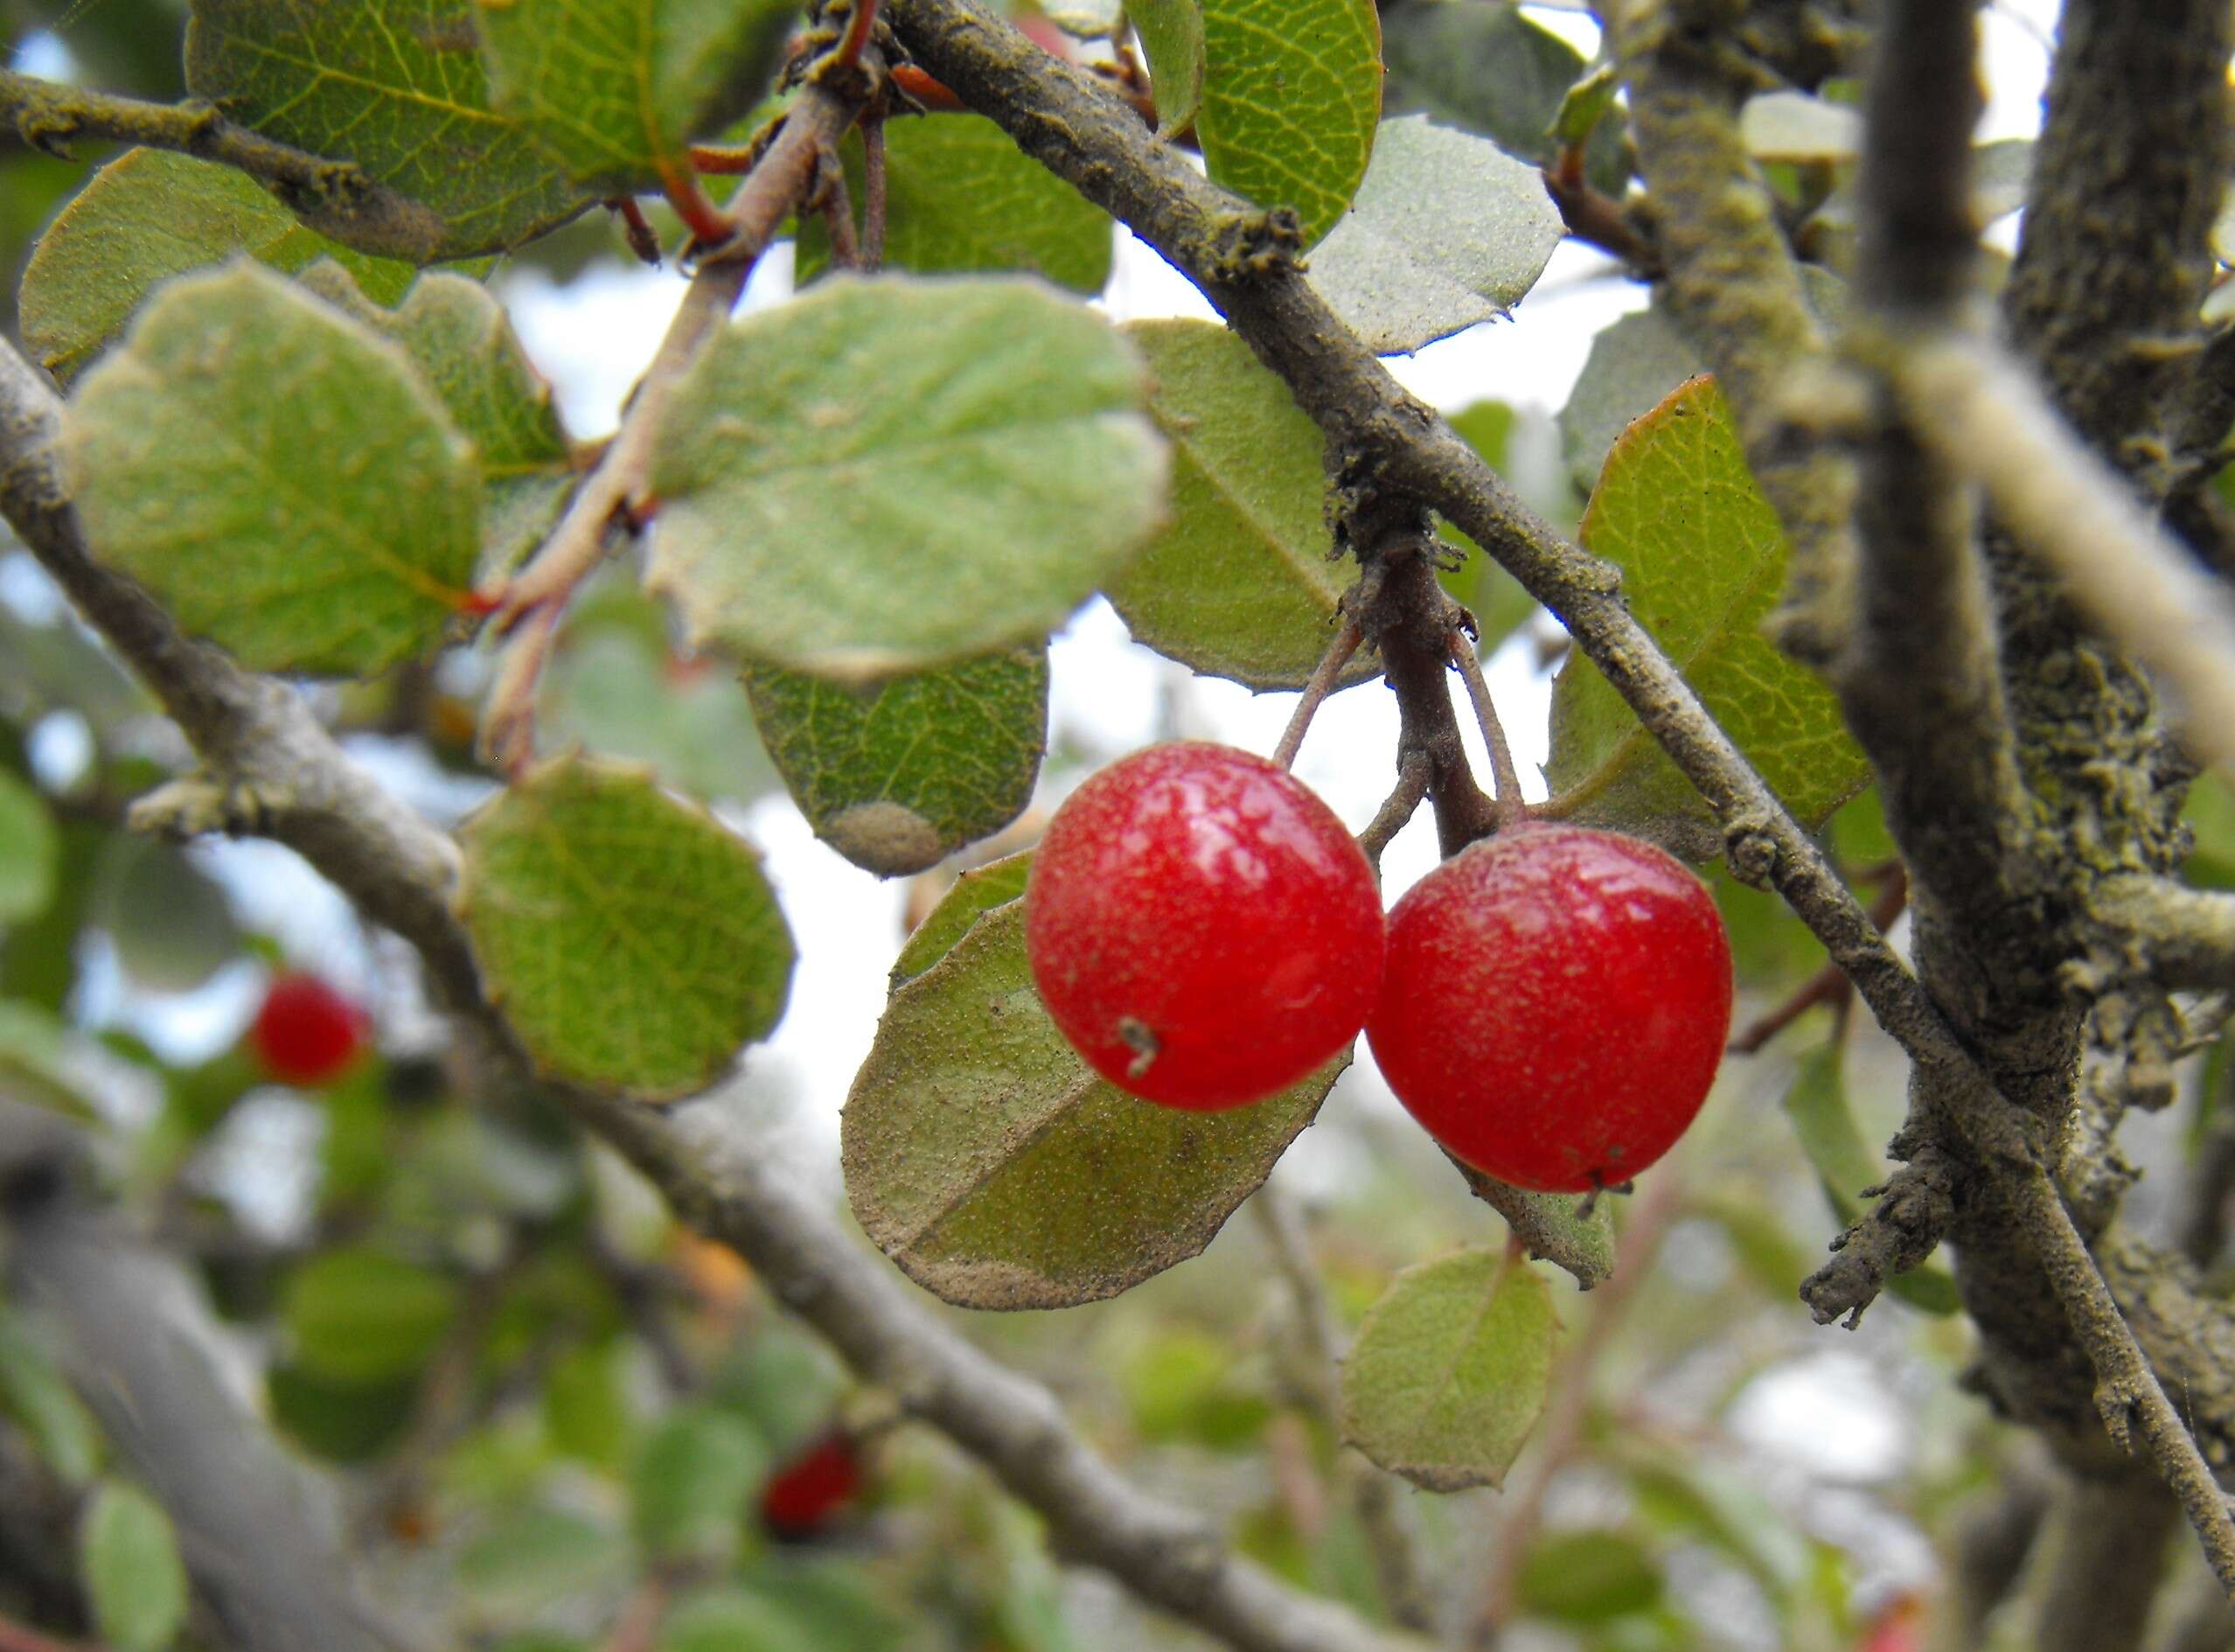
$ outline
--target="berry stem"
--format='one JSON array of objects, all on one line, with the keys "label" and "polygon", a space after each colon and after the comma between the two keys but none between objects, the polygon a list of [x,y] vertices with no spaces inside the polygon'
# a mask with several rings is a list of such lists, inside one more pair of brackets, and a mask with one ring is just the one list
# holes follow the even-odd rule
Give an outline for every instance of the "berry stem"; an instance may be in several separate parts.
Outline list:
[{"label": "berry stem", "polygon": [[825,154],[811,203],[825,219],[834,261],[844,268],[856,272],[864,268],[862,250],[856,231],[843,168],[834,153]]},{"label": "berry stem", "polygon": [[1517,770],[1505,732],[1497,714],[1472,641],[1464,631],[1455,628],[1446,636],[1452,657],[1465,681],[1484,735],[1491,763],[1499,829],[1507,830],[1525,823],[1528,818]]},{"label": "berry stem", "polygon": [[1427,794],[1433,767],[1425,754],[1417,750],[1407,753],[1400,763],[1397,786],[1356,840],[1378,873],[1381,856],[1389,841],[1411,819]]},{"label": "berry stem", "polygon": [[1292,768],[1309,727],[1320,704],[1326,700],[1362,639],[1362,631],[1355,618],[1346,613],[1334,637],[1306,684],[1296,708],[1272,755],[1271,761],[1285,770]]}]

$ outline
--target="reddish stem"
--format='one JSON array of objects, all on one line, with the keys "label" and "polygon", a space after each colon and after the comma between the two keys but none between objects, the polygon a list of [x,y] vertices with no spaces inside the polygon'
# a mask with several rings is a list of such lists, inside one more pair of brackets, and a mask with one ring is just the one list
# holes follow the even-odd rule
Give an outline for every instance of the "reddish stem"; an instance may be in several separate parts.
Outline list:
[{"label": "reddish stem", "polygon": [[841,67],[851,68],[857,63],[873,32],[878,8],[878,0],[854,0],[846,29],[834,53],[836,62]]},{"label": "reddish stem", "polygon": [[661,171],[662,190],[699,247],[709,249],[727,242],[735,232],[735,225],[707,194],[697,171],[663,166]]},{"label": "reddish stem", "polygon": [[637,201],[630,196],[608,199],[604,205],[621,219],[631,253],[645,264],[657,268],[662,261],[658,237]]},{"label": "reddish stem", "polygon": [[899,65],[889,70],[889,77],[893,83],[924,109],[932,112],[961,112],[968,107],[942,82],[914,65]]},{"label": "reddish stem", "polygon": [[887,211],[887,177],[884,116],[874,113],[865,116],[860,125],[865,162],[865,195],[861,242],[861,265],[866,273],[874,273],[881,268],[884,253]]}]

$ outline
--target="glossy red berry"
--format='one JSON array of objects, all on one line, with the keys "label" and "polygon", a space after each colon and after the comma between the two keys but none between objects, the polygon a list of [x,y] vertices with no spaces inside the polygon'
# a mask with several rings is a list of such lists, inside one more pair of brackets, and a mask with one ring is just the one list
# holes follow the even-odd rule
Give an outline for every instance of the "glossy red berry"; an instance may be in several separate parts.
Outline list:
[{"label": "glossy red berry", "polygon": [[327,1084],[348,1070],[365,1047],[369,1028],[367,1017],[357,1004],[316,975],[290,972],[278,977],[272,984],[247,1034],[250,1046],[267,1074],[282,1083],[302,1087]]},{"label": "glossy red berry", "polygon": [[1712,898],[1700,881],[1664,851],[1637,840],[1574,827],[1535,824],[1509,829],[1447,860],[1408,892],[1389,913],[1389,954],[1380,999],[1367,1026],[1371,1050],[1396,1095],[1438,1141],[1468,1165],[1527,1189],[1573,1192],[1620,1184],[1659,1159],[1689,1126],[1711,1086],[1728,1037],[1733,993],[1729,938]]},{"label": "glossy red berry", "polygon": [[1096,1070],[1118,1087],[1168,1106],[1211,1111],[1257,1101],[1310,1074],[1354,1039],[1375,999],[1385,944],[1385,924],[1375,875],[1356,844],[1327,805],[1287,771],[1248,752],[1201,742],[1174,742],[1138,751],[1094,775],[1058,809],[1034,859],[1026,895],[1027,945],[1036,985],[1058,1028]]},{"label": "glossy red berry", "polygon": [[760,1502],[762,1523],[770,1535],[786,1541],[804,1541],[821,1534],[853,1504],[860,1493],[863,1478],[858,1446],[844,1431],[833,1428],[776,1472],[765,1484]]}]

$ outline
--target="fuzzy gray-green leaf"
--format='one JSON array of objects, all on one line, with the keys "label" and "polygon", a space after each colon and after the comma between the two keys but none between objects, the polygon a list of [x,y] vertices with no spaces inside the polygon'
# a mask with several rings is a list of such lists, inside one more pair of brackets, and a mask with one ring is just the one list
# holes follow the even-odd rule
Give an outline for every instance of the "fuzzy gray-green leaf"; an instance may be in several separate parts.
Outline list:
[{"label": "fuzzy gray-green leaf", "polygon": [[1024,947],[1021,902],[988,910],[939,962],[895,991],[843,1113],[843,1161],[850,1201],[866,1232],[910,1277],[950,1303],[984,1308],[1059,1307],[1111,1296],[1199,1252],[1315,1114],[1347,1055],[1299,1084],[1253,1105],[1211,1113],[1165,1108],[1130,1097],[1091,1074],[1057,1031],[1034,991]]}]

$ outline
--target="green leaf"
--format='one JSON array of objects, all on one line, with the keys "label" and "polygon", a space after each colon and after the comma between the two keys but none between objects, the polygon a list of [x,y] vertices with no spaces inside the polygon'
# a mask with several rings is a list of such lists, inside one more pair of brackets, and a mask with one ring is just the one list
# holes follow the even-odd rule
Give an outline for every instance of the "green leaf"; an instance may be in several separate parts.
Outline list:
[{"label": "green leaf", "polygon": [[[1584,58],[1566,40],[1533,21],[1511,0],[1417,0],[1392,11],[1384,24],[1392,108],[1427,114],[1438,121],[1488,137],[1520,160],[1546,165],[1555,156],[1553,132],[1571,89],[1587,75]],[[1586,150],[1586,176],[1595,187],[1619,199],[1630,172],[1620,119],[1598,121]]]},{"label": "green leaf", "polygon": [[[1882,1161],[1868,1147],[1851,1112],[1845,1086],[1843,1046],[1836,1036],[1802,1058],[1783,1105],[1804,1153],[1817,1173],[1831,1210],[1843,1227],[1854,1224],[1863,1214],[1862,1189],[1884,1182],[1886,1172]],[[1958,1313],[1961,1306],[1953,1277],[1941,1268],[1927,1265],[1888,1280],[1888,1288],[1903,1300],[1925,1312],[1943,1315]]]},{"label": "green leaf", "polygon": [[1202,0],[1131,0],[1125,11],[1137,33],[1150,71],[1152,90],[1159,119],[1159,136],[1171,137],[1187,130],[1195,120],[1201,100],[1205,74],[1205,27]]},{"label": "green leaf", "polygon": [[480,1613],[502,1622],[547,1610],[554,1600],[590,1599],[626,1574],[630,1552],[624,1537],[604,1523],[567,1509],[530,1506],[473,1537],[459,1551],[456,1572],[457,1587]]},{"label": "green leaf", "polygon": [[924,870],[969,842],[991,835],[1017,818],[1030,802],[1046,740],[1048,677],[1046,652],[1017,650],[888,682],[861,692],[772,667],[748,667],[744,679],[768,752],[817,834],[853,863],[888,877]]},{"label": "green leaf", "polygon": [[[1833,694],[1821,680],[1777,651],[1759,630],[1783,583],[1789,551],[1776,515],[1752,481],[1725,402],[1710,379],[1691,380],[1619,439],[1586,512],[1580,536],[1587,548],[1621,568],[1629,608],[1680,669],[1717,722],[1797,817],[1813,828],[1869,782],[1868,763],[1846,731]],[[1720,847],[1703,802],[1595,666],[1577,652],[1555,682],[1548,776],[1561,817],[1665,838],[1679,849],[1712,854]]]},{"label": "green leaf", "polygon": [[943,958],[988,910],[1021,898],[1028,876],[1033,852],[1026,849],[962,873],[954,884],[909,937],[891,970],[890,986],[895,990]]},{"label": "green leaf", "polygon": [[[1023,152],[995,122],[972,113],[888,122],[886,264],[920,274],[1013,270],[1033,274],[1088,296],[1098,293],[1109,279],[1115,248],[1111,217]],[[810,215],[800,223],[797,269],[802,285],[825,272],[832,263],[827,232],[820,217]],[[866,185],[861,140],[856,132],[839,147],[852,201],[863,200]]]},{"label": "green leaf", "polygon": [[273,1417],[293,1442],[317,1458],[339,1464],[371,1463],[399,1440],[416,1413],[419,1391],[416,1370],[407,1377],[371,1384],[337,1382],[296,1363],[275,1364],[267,1374],[266,1390]]},{"label": "green leaf", "polygon": [[914,1280],[956,1305],[992,1308],[1058,1307],[1112,1296],[1200,1251],[1312,1119],[1347,1056],[1262,1103],[1222,1112],[1195,1113],[1141,1102],[1092,1076],[1055,1028],[1034,989],[1025,953],[1020,903],[988,910],[944,958],[895,993],[842,1115],[843,1165],[851,1202],[865,1230]]},{"label": "green leaf", "polygon": [[86,1122],[97,1122],[101,1116],[79,1078],[68,1028],[48,1009],[24,1000],[0,1000],[0,1095]]},{"label": "green leaf", "polygon": [[417,271],[409,263],[366,256],[307,228],[254,181],[230,167],[168,151],[136,148],[98,171],[43,234],[24,274],[18,300],[24,338],[41,363],[66,383],[124,326],[150,293],[162,282],[246,254],[288,275],[329,258],[346,268],[366,290],[384,303],[400,298]]},{"label": "green leaf", "polygon": [[452,275],[433,272],[419,278],[394,310],[372,301],[341,269],[325,267],[306,272],[303,285],[402,347],[473,449],[483,484],[479,579],[494,579],[515,568],[554,526],[574,479],[571,447],[546,381],[530,362],[501,305],[478,283]]},{"label": "green leaf", "polygon": [[1516,1580],[1516,1600],[1525,1614],[1579,1624],[1594,1624],[1650,1609],[1659,1602],[1664,1585],[1661,1571],[1652,1556],[1633,1538],[1619,1531],[1602,1529],[1553,1532],[1539,1537],[1530,1549]]},{"label": "green leaf", "polygon": [[1355,195],[1367,170],[1381,113],[1381,29],[1373,0],[1202,0],[1205,71],[1195,127],[1210,179],[1265,207],[1292,207],[1299,216],[1307,247],[1332,230]]},{"label": "green leaf", "polygon": [[81,381],[72,406],[66,436],[80,519],[94,552],[146,586],[191,633],[210,637],[255,670],[368,676],[428,645],[459,607],[474,574],[481,489],[470,450],[401,351],[261,266],[244,264],[172,282],[146,305],[125,341]]},{"label": "green leaf", "polygon": [[828,1647],[780,1600],[731,1587],[714,1587],[698,1591],[680,1600],[661,1622],[656,1652],[829,1652]]},{"label": "green leaf", "polygon": [[463,914],[490,989],[538,1066],[558,1078],[658,1100],[694,1093],[714,1080],[744,1046],[766,1035],[782,1017],[796,954],[790,935],[751,848],[700,808],[665,794],[642,772],[568,756],[546,764],[500,794],[463,826]]},{"label": "green leaf", "polygon": [[1124,567],[1160,513],[1166,456],[1143,408],[1145,387],[1138,359],[1097,316],[1021,279],[834,281],[805,297],[735,323],[704,349],[665,410],[651,483],[662,505],[647,581],[678,603],[694,643],[839,680],[871,681],[1041,638]]},{"label": "green leaf", "polygon": [[221,106],[231,119],[282,143],[357,165],[414,204],[399,221],[371,221],[331,213],[315,227],[366,252],[420,262],[513,249],[567,220],[592,198],[553,166],[527,129],[491,108],[476,29],[474,0],[356,0],[355,3],[302,5],[295,0],[191,0],[185,61],[189,90]]},{"label": "green leaf", "polygon": [[2196,887],[2216,889],[2235,889],[2235,788],[2209,770],[2192,783],[2182,819],[2194,833],[2194,847],[2183,869],[2186,881]]},{"label": "green leaf", "polygon": [[714,133],[756,101],[795,7],[791,0],[476,0],[475,10],[493,105],[527,131],[581,189],[604,197],[657,191],[668,180],[691,178],[691,140]]},{"label": "green leaf", "polygon": [[1535,169],[1512,159],[1493,143],[1416,115],[1383,122],[1354,209],[1334,227],[1311,260],[1310,281],[1361,341],[1379,355],[1408,353],[1480,323],[1503,317],[1532,288],[1566,230]]},{"label": "green leaf", "polygon": [[1652,410],[1687,380],[1703,371],[1699,356],[1664,310],[1657,305],[1619,318],[1594,337],[1584,366],[1558,419],[1564,450],[1577,484],[1587,492],[1595,487],[1615,442],[1632,423]]},{"label": "green leaf", "polygon": [[1156,1328],[1128,1356],[1118,1377],[1137,1433],[1152,1443],[1185,1440],[1215,1450],[1244,1450],[1255,1443],[1274,1412],[1267,1396],[1237,1379],[1232,1342],[1209,1332],[1184,1325]]},{"label": "green leaf", "polygon": [[575,1347],[553,1363],[543,1391],[541,1409],[546,1436],[557,1452],[607,1468],[616,1467],[631,1432],[632,1413],[624,1384],[623,1343],[616,1338]]},{"label": "green leaf", "polygon": [[119,834],[109,839],[95,871],[89,918],[108,932],[124,972],[136,985],[159,993],[184,993],[196,990],[240,954],[243,944],[226,891],[174,845],[143,837]]},{"label": "green leaf", "polygon": [[1545,1282],[1528,1264],[1495,1247],[1476,1247],[1406,1269],[1368,1314],[1340,1373],[1344,1435],[1381,1466],[1431,1491],[1500,1484],[1544,1408],[1556,1324]]},{"label": "green leaf", "polygon": [[370,1385],[415,1374],[444,1337],[458,1309],[458,1290],[454,1281],[385,1251],[360,1247],[325,1251],[295,1269],[285,1285],[281,1316],[301,1367],[316,1376],[352,1385]]},{"label": "green leaf", "polygon": [[0,926],[18,923],[41,914],[53,896],[60,847],[59,833],[44,800],[37,791],[9,771],[0,770]]},{"label": "green leaf", "polygon": [[769,1470],[768,1450],[748,1424],[732,1413],[695,1406],[669,1414],[650,1432],[632,1468],[631,1480],[635,1527],[641,1544],[655,1562],[695,1557],[724,1561],[735,1554],[749,1497]]},{"label": "green leaf", "polygon": [[[65,1483],[75,1488],[91,1480],[101,1466],[101,1441],[97,1424],[66,1381],[38,1336],[19,1315],[0,1306],[0,1411],[19,1428],[50,1469]],[[5,1044],[5,1013],[13,1007],[0,1003],[0,1044]],[[4,1070],[0,1070],[0,1085],[5,1083]]]},{"label": "green leaf", "polygon": [[163,1509],[136,1488],[109,1480],[97,1488],[83,1515],[80,1532],[80,1566],[95,1623],[104,1643],[116,1652],[157,1652],[171,1644],[185,1623],[189,1604],[188,1584],[171,1522]]},{"label": "green leaf", "polygon": [[[1131,568],[1105,589],[1137,641],[1201,672],[1262,689],[1302,687],[1329,644],[1340,600],[1360,572],[1353,561],[1336,561],[1324,512],[1324,437],[1279,379],[1258,362],[1241,338],[1219,324],[1192,319],[1130,323],[1124,331],[1148,359],[1154,377],[1150,411],[1173,447],[1172,512],[1165,526]],[[1346,673],[1346,681],[1361,681],[1375,672],[1361,660]]]}]

